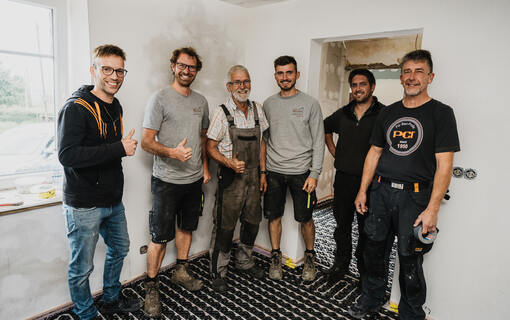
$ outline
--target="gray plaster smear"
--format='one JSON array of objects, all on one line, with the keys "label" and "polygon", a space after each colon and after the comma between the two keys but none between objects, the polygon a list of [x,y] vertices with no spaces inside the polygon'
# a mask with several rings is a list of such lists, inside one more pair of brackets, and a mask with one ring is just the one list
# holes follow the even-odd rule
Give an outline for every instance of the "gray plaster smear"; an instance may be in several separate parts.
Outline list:
[{"label": "gray plaster smear", "polygon": [[[150,53],[151,65],[151,75],[148,85],[151,93],[174,80],[170,67],[170,59],[173,50],[184,46],[193,46],[202,59],[203,66],[191,88],[207,96],[210,108],[210,116],[211,118],[215,107],[226,100],[227,94],[225,86],[227,79],[227,72],[230,67],[236,64],[243,64],[239,59],[243,56],[243,39],[235,39],[229,35],[229,31],[226,25],[218,23],[217,18],[208,14],[205,6],[199,1],[188,1],[178,5],[171,19],[169,19],[165,30],[161,30],[161,33],[150,36],[145,46],[145,51]],[[193,19],[189,17],[200,17]]]}]

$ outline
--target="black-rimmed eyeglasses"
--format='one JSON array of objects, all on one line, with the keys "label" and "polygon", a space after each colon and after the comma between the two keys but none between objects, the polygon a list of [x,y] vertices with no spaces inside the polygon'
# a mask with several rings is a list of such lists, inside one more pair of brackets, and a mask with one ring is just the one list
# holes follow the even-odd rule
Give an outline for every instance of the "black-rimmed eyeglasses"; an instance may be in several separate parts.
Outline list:
[{"label": "black-rimmed eyeglasses", "polygon": [[99,66],[103,74],[108,76],[113,74],[114,71],[118,77],[125,77],[128,71],[126,69],[118,68],[120,69],[115,69],[111,67],[101,65]]},{"label": "black-rimmed eyeglasses", "polygon": [[231,84],[236,86],[240,86],[242,84],[245,86],[247,86],[251,84],[251,80],[246,80],[242,81],[238,80],[233,81],[229,82]]},{"label": "black-rimmed eyeglasses", "polygon": [[177,62],[175,64],[178,69],[182,71],[186,69],[186,68],[191,72],[196,72],[197,70],[197,66],[188,65],[183,63]]}]

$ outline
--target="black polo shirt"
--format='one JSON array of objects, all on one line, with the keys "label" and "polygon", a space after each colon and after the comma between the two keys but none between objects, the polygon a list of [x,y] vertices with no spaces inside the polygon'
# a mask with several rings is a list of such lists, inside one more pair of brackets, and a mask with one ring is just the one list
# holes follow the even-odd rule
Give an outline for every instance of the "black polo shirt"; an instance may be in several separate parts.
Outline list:
[{"label": "black polo shirt", "polygon": [[335,152],[335,159],[334,166],[339,171],[353,175],[361,176],[363,168],[364,161],[370,147],[369,140],[379,112],[384,105],[379,102],[374,95],[372,104],[359,121],[354,112],[356,101],[354,100],[338,110],[324,120],[325,133],[337,133],[339,136]]}]

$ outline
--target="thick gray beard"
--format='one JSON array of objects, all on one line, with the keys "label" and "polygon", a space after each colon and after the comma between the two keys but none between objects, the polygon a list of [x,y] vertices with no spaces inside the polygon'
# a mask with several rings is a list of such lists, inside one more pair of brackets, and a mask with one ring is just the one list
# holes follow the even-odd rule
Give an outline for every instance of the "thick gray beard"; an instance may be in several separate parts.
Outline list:
[{"label": "thick gray beard", "polygon": [[246,94],[246,98],[243,98],[236,92],[235,91],[233,92],[232,93],[233,98],[237,101],[243,103],[247,101],[248,101],[248,100],[250,93],[250,89]]}]

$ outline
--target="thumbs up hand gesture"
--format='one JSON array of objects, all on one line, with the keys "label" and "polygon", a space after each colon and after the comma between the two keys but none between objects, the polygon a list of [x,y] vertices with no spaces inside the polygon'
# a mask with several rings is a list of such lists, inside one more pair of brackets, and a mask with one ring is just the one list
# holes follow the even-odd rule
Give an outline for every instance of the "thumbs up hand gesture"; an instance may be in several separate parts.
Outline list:
[{"label": "thumbs up hand gesture", "polygon": [[138,141],[132,138],[132,137],[135,131],[136,130],[132,129],[131,130],[127,136],[120,141],[122,142],[126,155],[129,156],[133,156],[135,153]]},{"label": "thumbs up hand gesture", "polygon": [[236,153],[236,154],[229,162],[229,167],[232,169],[237,173],[244,173],[245,169],[245,162],[238,159],[238,153]]},{"label": "thumbs up hand gesture", "polygon": [[185,162],[192,158],[192,148],[185,147],[185,146],[187,142],[187,138],[183,138],[185,139],[179,143],[175,149],[174,147],[174,157],[180,161]]}]

